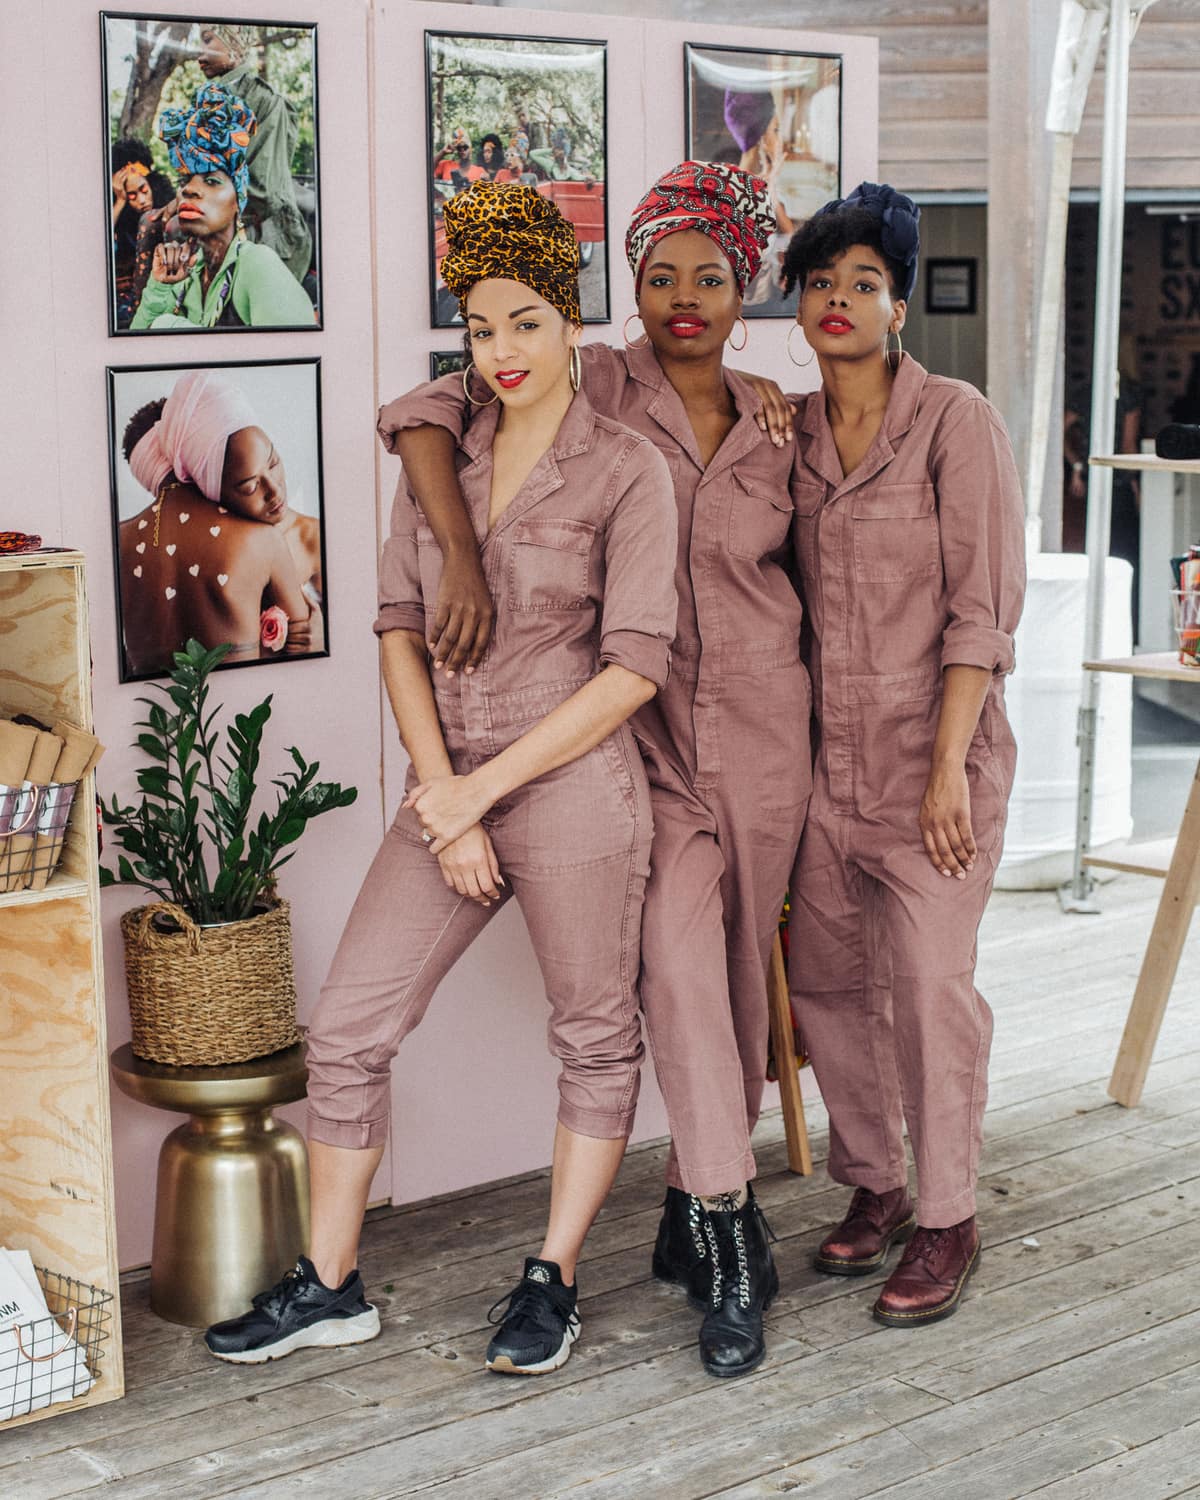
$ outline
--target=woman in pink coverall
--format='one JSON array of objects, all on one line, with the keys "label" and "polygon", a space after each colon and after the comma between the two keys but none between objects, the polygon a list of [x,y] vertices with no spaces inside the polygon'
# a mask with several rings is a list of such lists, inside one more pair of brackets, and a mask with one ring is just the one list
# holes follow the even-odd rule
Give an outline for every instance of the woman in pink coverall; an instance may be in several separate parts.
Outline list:
[{"label": "woman in pink coverall", "polygon": [[[822,389],[797,400],[794,537],[805,605],[818,739],[812,800],[791,887],[790,989],[831,1122],[829,1173],[857,1190],[845,1219],[821,1244],[814,1264],[829,1275],[865,1275],[882,1266],[893,1241],[909,1241],[873,1308],[879,1322],[911,1329],[953,1314],[979,1255],[975,1197],[992,1025],[990,1010],[974,986],[977,932],[1000,855],[1016,756],[1002,694],[1024,591],[1023,505],[1010,442],[997,411],[970,385],[929,374],[899,348],[907,301],[916,283],[918,209],[888,186],[862,184],[847,200],[828,205],[790,242],[785,277],[802,288],[797,320],[820,365]],[[903,1134],[906,1123],[916,1162],[920,1206],[910,1199]]]},{"label": "woman in pink coverall", "polygon": [[[584,391],[597,408],[650,439],[670,466],[677,514],[679,622],[668,683],[632,722],[650,780],[655,835],[643,916],[641,1002],[672,1135],[667,1194],[653,1259],[655,1275],[683,1283],[706,1314],[699,1336],[700,1357],[711,1374],[727,1378],[751,1371],[764,1357],[763,1314],[778,1284],[767,1235],[748,1184],[755,1170],[750,1140],[763,1093],[768,1035],[765,970],[810,791],[810,690],[799,649],[801,606],[789,574],[791,444],[762,430],[762,405],[750,383],[722,364],[727,338],[739,345],[741,294],[756,271],[774,224],[763,181],[722,164],[684,162],[660,178],[637,205],[626,239],[642,330],[625,350],[587,344],[582,350]],[[415,391],[388,410],[410,484],[434,526],[452,521],[453,449],[465,419],[461,389],[451,377]]]}]

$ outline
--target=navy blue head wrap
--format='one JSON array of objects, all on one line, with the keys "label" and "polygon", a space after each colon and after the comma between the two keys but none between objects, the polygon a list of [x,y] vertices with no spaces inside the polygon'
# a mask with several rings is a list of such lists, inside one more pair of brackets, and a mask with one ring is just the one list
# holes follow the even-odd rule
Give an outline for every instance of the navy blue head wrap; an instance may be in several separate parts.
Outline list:
[{"label": "navy blue head wrap", "polygon": [[916,287],[920,241],[918,225],[921,210],[912,199],[886,184],[862,182],[844,199],[835,200],[823,206],[813,217],[851,208],[865,209],[879,222],[880,239],[884,255],[903,269],[904,274],[897,287],[897,298],[908,301]]}]

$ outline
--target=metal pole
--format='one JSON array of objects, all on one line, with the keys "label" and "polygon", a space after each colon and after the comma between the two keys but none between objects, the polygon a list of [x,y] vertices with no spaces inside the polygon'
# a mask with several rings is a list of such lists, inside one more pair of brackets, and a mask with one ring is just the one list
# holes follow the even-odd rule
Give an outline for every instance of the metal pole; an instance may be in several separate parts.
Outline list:
[{"label": "metal pole", "polygon": [[[1124,214],[1129,51],[1132,27],[1129,0],[1111,0],[1105,64],[1105,91],[1090,430],[1090,452],[1105,456],[1113,452],[1116,408],[1119,390],[1118,353]],[[1098,673],[1084,672],[1078,723],[1079,771],[1075,850],[1072,881],[1061,897],[1065,911],[1095,911],[1092,877],[1082,864],[1091,839],[1099,684]],[[1109,548],[1113,471],[1107,467],[1089,466],[1088,477],[1086,540],[1088,571],[1084,650],[1086,660],[1099,658],[1102,648],[1106,562]]]}]

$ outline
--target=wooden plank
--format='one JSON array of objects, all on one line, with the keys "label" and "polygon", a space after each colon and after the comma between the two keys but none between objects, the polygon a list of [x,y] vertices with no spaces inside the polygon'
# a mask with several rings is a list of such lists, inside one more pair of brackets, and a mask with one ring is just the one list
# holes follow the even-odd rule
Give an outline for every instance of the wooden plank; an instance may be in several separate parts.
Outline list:
[{"label": "wooden plank", "polygon": [[1141,1095],[1196,904],[1200,899],[1200,767],[1197,768],[1177,838],[1176,844],[1109,1085],[1109,1093],[1126,1107],[1136,1105]]},{"label": "wooden plank", "polygon": [[1083,669],[1157,679],[1179,681],[1200,685],[1200,668],[1190,668],[1180,665],[1176,652],[1158,652],[1135,655],[1130,657],[1084,660]]},{"label": "wooden plank", "polygon": [[1169,869],[1175,846],[1175,838],[1171,838],[1116,845],[1102,852],[1089,855],[1084,859],[1084,865],[1093,868],[1104,868],[1156,878],[1165,878]]},{"label": "wooden plank", "polygon": [[779,1083],[781,1103],[786,1132],[789,1170],[799,1175],[812,1176],[813,1162],[808,1135],[796,1059],[793,1023],[786,972],[779,934],[775,933],[768,973],[768,1003],[771,1041]]},{"label": "wooden plank", "polygon": [[1195,1493],[1196,1455],[1200,1448],[1200,1423],[1191,1423],[1186,1427],[1163,1436],[1131,1453],[1125,1453],[1073,1476],[1063,1478],[1042,1488],[1038,1493],[1047,1500],[1096,1500],[1097,1496],[1120,1493],[1125,1496],[1136,1496],[1138,1500],[1164,1500],[1168,1497]]},{"label": "wooden plank", "polygon": [[1166,472],[1186,474],[1193,473],[1200,473],[1200,460],[1172,460],[1149,454],[1139,454],[1093,455],[1089,457],[1088,464],[1096,466],[1124,470],[1136,470],[1152,472]]}]

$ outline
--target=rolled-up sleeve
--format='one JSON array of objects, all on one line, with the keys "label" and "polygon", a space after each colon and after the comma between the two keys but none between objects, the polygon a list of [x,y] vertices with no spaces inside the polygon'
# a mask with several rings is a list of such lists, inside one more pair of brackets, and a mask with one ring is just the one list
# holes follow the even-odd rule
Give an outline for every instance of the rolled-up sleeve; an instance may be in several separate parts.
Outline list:
[{"label": "rolled-up sleeve", "polygon": [[1025,585],[1024,503],[1011,443],[999,415],[983,397],[972,397],[947,413],[938,430],[930,454],[930,470],[936,491],[948,622],[943,633],[942,666],[970,665],[1003,675],[1014,667],[1014,636],[1023,604]]},{"label": "rolled-up sleeve", "polygon": [[438,426],[450,431],[457,441],[461,440],[466,425],[467,411],[461,374],[449,374],[434,381],[425,383],[386,404],[380,409],[377,422],[377,432],[388,453],[396,453],[396,434],[401,431],[424,426]]},{"label": "rolled-up sleeve", "polygon": [[674,576],[676,562],[678,522],[672,482],[665,459],[647,439],[637,439],[620,469],[606,521],[604,554],[605,576],[600,649],[601,664],[619,664],[663,688],[669,676],[670,652],[676,629],[677,599]]},{"label": "rolled-up sleeve", "polygon": [[402,478],[393,503],[389,536],[384,545],[379,573],[378,596],[378,613],[373,628],[377,635],[401,629],[417,632],[424,639],[426,626],[424,602],[420,579],[417,533],[418,510]]}]

